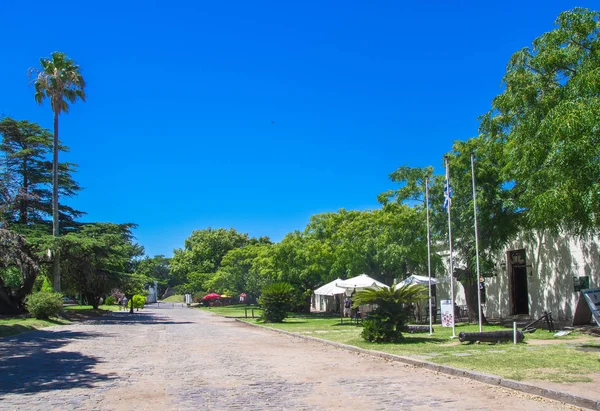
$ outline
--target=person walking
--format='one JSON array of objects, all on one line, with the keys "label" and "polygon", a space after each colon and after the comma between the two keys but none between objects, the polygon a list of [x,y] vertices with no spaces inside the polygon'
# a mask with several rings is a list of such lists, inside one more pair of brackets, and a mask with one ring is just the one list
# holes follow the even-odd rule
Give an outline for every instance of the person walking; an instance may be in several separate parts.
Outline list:
[{"label": "person walking", "polygon": [[128,301],[127,297],[125,296],[123,296],[122,301],[122,305],[124,310],[127,311],[128,307],[127,305]]}]

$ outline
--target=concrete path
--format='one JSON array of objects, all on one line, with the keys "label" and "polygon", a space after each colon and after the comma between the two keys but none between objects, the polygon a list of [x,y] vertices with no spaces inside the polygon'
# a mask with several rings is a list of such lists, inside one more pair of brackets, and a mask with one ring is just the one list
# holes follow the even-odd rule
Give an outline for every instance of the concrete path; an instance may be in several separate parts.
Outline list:
[{"label": "concrete path", "polygon": [[436,408],[480,410],[519,409],[528,410],[573,409],[566,405],[503,388],[440,374],[402,364],[362,355],[240,324],[197,309],[175,307],[147,309],[133,315],[121,311],[95,321],[46,329],[0,340],[0,410],[81,410],[163,410],[224,409],[324,410],[328,409],[411,410]]}]

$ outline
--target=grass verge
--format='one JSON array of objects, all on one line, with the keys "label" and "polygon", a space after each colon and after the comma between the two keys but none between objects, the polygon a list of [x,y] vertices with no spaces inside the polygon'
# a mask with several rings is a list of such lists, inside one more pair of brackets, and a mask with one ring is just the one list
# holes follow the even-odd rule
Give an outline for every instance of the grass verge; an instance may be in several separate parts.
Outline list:
[{"label": "grass verge", "polygon": [[181,303],[185,302],[184,301],[184,295],[180,295],[176,294],[177,295],[172,295],[167,298],[163,300],[159,300],[162,302]]},{"label": "grass verge", "polygon": [[[360,335],[362,326],[346,322],[341,324],[339,318],[316,318],[309,316],[288,317],[282,324],[261,324],[268,327],[359,347],[365,349],[412,357],[435,363],[449,365],[459,368],[493,374],[520,381],[525,380],[543,380],[561,383],[593,381],[589,376],[594,373],[600,373],[600,339],[576,332],[564,337],[555,337],[547,331],[539,330],[532,334],[526,334],[525,343],[515,345],[511,343],[492,344],[488,343],[475,344],[461,343],[456,339],[451,339],[452,329],[434,325],[434,333],[431,337],[427,333],[413,334],[404,333],[403,341],[394,343],[371,343],[364,341]],[[456,336],[462,331],[469,332],[478,332],[478,325],[458,324],[456,328]],[[505,327],[489,325],[484,327],[483,331],[507,330]],[[252,318],[246,322],[258,323]]]},{"label": "grass verge", "polygon": [[255,305],[236,304],[236,305],[221,306],[205,307],[201,305],[197,307],[199,308],[214,313],[218,315],[229,317],[240,318],[247,318],[246,317],[252,318],[252,310],[254,310],[254,317],[258,317],[262,315],[262,310]]},{"label": "grass verge", "polygon": [[103,315],[110,311],[116,311],[120,308],[117,306],[100,306],[98,310],[93,310],[92,306],[85,306],[74,305],[70,306],[65,306],[63,312],[60,317],[43,320],[29,317],[28,315],[23,315],[12,317],[4,317],[0,318],[0,338],[20,334],[26,332],[33,331],[51,326],[68,324],[75,321],[82,321],[91,318]]}]

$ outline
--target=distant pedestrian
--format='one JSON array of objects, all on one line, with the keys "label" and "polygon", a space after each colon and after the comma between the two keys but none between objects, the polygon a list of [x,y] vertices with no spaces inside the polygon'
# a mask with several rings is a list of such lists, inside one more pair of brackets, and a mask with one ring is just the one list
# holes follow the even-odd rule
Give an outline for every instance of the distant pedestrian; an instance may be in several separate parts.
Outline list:
[{"label": "distant pedestrian", "polygon": [[352,309],[352,302],[349,297],[344,300],[344,316],[347,317],[351,317]]},{"label": "distant pedestrian", "polygon": [[122,305],[124,310],[127,311],[127,308],[128,300],[126,296],[123,296],[122,301]]}]

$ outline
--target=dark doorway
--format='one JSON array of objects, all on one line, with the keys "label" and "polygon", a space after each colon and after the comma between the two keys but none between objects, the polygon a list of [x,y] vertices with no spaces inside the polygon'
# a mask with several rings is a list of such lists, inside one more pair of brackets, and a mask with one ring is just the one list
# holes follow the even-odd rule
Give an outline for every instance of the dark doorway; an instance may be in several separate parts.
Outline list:
[{"label": "dark doorway", "polygon": [[512,307],[512,315],[529,314],[528,284],[527,281],[527,271],[525,257],[525,250],[509,251],[509,259],[511,266],[510,274],[511,272],[510,283]]}]

